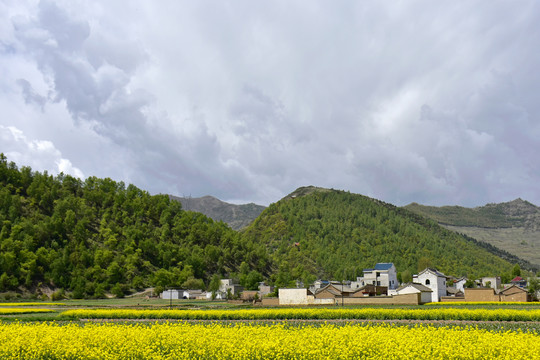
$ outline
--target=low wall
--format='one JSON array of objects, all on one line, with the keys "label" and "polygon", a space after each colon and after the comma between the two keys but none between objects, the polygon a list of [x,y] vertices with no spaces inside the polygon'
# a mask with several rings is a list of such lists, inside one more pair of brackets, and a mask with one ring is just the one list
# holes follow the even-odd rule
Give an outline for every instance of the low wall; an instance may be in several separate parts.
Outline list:
[{"label": "low wall", "polygon": [[463,302],[465,301],[465,297],[461,297],[447,296],[443,296],[445,297],[441,297],[441,302]]},{"label": "low wall", "polygon": [[490,288],[466,288],[465,291],[464,301],[469,302],[500,302],[500,295],[495,293],[494,289]]},{"label": "low wall", "polygon": [[261,301],[262,302],[257,303],[257,305],[266,306],[278,306],[279,304],[279,298],[276,297],[266,298],[263,297]]},{"label": "low wall", "polygon": [[[362,304],[369,305],[420,305],[420,296],[419,292],[414,294],[406,294],[390,296],[381,296],[361,297],[357,297],[343,298],[343,304],[346,305]],[[335,298],[336,302],[341,306],[341,298]]]},{"label": "low wall", "polygon": [[313,305],[334,305],[336,299],[332,299],[326,298],[328,299],[314,299],[313,301]]}]

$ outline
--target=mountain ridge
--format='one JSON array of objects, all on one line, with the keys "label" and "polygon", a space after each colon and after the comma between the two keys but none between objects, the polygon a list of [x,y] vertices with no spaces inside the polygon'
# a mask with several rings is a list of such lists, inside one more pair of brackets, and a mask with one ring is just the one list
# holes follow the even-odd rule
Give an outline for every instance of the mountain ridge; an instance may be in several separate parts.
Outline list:
[{"label": "mountain ridge", "polygon": [[536,267],[540,269],[540,207],[522,199],[518,198],[511,201],[500,203],[493,203],[473,208],[454,206],[444,206],[440,207],[428,206],[412,203],[404,207],[409,210],[437,221],[440,225],[450,230],[458,232],[494,246],[528,261]]},{"label": "mountain ridge", "polygon": [[266,207],[255,203],[241,204],[238,205],[225,202],[215,197],[208,195],[196,198],[188,197],[181,197],[170,195],[168,196],[173,200],[179,201],[184,209],[188,211],[194,211],[199,212],[211,218],[216,221],[222,221],[228,224],[233,230],[238,230],[250,224]]}]

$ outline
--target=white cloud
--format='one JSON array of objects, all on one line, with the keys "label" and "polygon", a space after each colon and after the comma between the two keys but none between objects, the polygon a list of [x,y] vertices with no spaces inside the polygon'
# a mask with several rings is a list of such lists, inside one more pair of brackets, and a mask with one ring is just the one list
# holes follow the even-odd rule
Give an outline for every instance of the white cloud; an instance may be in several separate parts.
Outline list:
[{"label": "white cloud", "polygon": [[[540,149],[540,106],[536,98],[540,78],[538,53],[540,5],[532,0],[517,4],[494,0],[487,9],[484,2],[435,3],[421,0],[394,4],[359,2],[338,3],[280,1],[260,4],[244,1],[229,3],[175,1],[126,3],[46,0],[21,2],[7,1],[0,5],[0,105],[7,116],[1,116],[0,125],[20,129],[27,138],[47,140],[57,152],[52,168],[129,181],[150,191],[197,196],[211,194],[221,198],[269,203],[300,186],[309,184],[346,189],[398,204],[414,201],[435,204],[479,205],[521,197],[540,204],[535,186],[540,177],[535,155]],[[6,149],[20,157],[37,150],[26,147],[24,151]]]},{"label": "white cloud", "polygon": [[62,172],[82,179],[85,177],[82,171],[71,164],[70,160],[63,158],[61,153],[50,141],[35,139],[28,139],[21,130],[14,127],[5,127],[0,124],[0,137],[4,149],[10,149],[4,153],[9,161],[13,161],[19,166],[29,166],[35,171],[48,171],[49,173],[58,174]]}]

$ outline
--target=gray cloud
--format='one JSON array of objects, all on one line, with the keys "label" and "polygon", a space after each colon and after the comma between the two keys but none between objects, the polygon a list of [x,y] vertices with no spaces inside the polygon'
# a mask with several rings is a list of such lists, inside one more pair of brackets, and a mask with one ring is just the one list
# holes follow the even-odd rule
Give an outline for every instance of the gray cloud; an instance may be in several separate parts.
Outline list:
[{"label": "gray cloud", "polygon": [[540,147],[539,105],[535,97],[540,81],[538,44],[540,40],[540,5],[531,0],[513,4],[502,1],[491,2],[488,9],[483,2],[434,3],[421,0],[398,4],[346,2],[340,4],[285,2],[263,4],[168,1],[157,4],[136,1],[121,5],[108,2],[80,3],[48,0],[37,4],[1,5],[0,67],[9,69],[1,81],[0,106],[19,123],[4,116],[0,125],[15,126],[28,137],[48,141],[85,174],[113,177],[156,192],[201,196],[209,193],[225,200],[271,202],[300,186],[309,184],[338,188],[369,195],[399,205],[414,201],[436,205],[453,204],[472,206],[522,197],[540,205],[536,184],[540,176],[535,156]]}]

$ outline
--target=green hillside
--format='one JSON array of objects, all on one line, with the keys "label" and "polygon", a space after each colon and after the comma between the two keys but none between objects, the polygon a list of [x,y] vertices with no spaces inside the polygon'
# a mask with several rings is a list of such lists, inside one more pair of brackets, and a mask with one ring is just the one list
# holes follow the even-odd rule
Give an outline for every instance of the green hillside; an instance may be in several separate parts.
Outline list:
[{"label": "green hillside", "polygon": [[72,292],[73,297],[103,297],[106,291],[121,296],[131,290],[149,286],[168,287],[206,288],[212,280],[222,276],[237,275],[247,286],[263,279],[261,273],[267,273],[270,265],[265,248],[241,237],[224,223],[215,221],[199,213],[182,210],[179,202],[171,200],[165,195],[152,196],[134,186],[111,180],[91,177],[84,181],[67,175],[52,176],[45,173],[34,172],[28,167],[19,168],[12,162],[8,162],[4,155],[0,153],[0,292],[28,290],[38,292],[44,288],[62,289]]},{"label": "green hillside", "polygon": [[367,197],[346,192],[326,189],[321,191],[311,187],[300,189],[278,202],[269,206],[242,234],[245,239],[266,245],[276,267],[273,275],[277,285],[289,285],[296,278],[309,282],[315,278],[352,279],[362,274],[362,268],[369,268],[378,262],[393,262],[404,280],[427,266],[435,267],[448,275],[475,277],[486,275],[498,275],[511,272],[512,264],[491,253],[476,242],[445,229],[432,220],[428,220],[407,210]]},{"label": "green hillside", "polygon": [[406,206],[405,208],[418,214],[433,219],[446,228],[466,235],[496,247],[525,260],[527,263],[519,264],[523,267],[538,270],[540,266],[540,208],[522,199],[517,199],[506,203],[492,204],[474,208],[468,208],[453,206],[434,207],[421,205],[414,203]]}]

